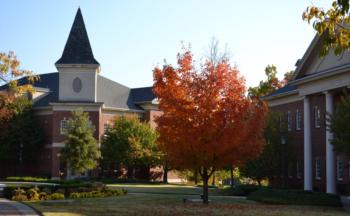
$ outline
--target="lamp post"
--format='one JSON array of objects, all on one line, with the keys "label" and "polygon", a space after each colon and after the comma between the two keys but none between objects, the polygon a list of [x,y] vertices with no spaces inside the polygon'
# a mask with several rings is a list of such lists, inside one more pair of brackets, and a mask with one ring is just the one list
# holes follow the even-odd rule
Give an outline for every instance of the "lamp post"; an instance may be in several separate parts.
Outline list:
[{"label": "lamp post", "polygon": [[285,187],[287,186],[288,170],[288,166],[287,149],[287,138],[285,134],[281,134],[280,138],[281,143],[282,157],[282,173],[283,183],[283,187]]}]

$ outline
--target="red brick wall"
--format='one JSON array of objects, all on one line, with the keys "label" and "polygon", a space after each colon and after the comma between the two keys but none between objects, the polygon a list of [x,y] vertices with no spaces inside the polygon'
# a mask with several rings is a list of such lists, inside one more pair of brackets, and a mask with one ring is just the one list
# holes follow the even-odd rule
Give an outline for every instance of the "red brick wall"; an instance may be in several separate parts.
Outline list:
[{"label": "red brick wall", "polygon": [[[52,129],[53,139],[52,137],[53,143],[60,143],[64,142],[65,138],[65,135],[60,134],[60,123],[64,118],[68,119],[72,116],[70,111],[54,111],[53,114],[53,124]],[[52,177],[59,177],[60,173],[60,171],[65,171],[61,169],[60,168],[60,161],[58,156],[61,149],[60,147],[53,147],[55,148],[51,148],[51,161],[52,159],[51,167],[51,171]],[[89,111],[90,120],[91,120],[93,125],[95,126],[95,131],[94,136],[98,141],[99,139],[100,130],[99,117],[99,112],[97,111]]]},{"label": "red brick wall", "polygon": [[156,128],[157,124],[156,126],[155,118],[163,114],[161,113],[163,112],[156,110],[147,110],[144,116],[144,120],[148,122],[149,122],[149,123],[152,128]]},{"label": "red brick wall", "polygon": [[[303,177],[303,165],[304,161],[303,152],[303,138],[304,140],[303,131],[303,101],[293,102],[286,104],[275,106],[271,108],[274,111],[280,112],[282,115],[283,122],[287,122],[287,114],[290,110],[292,119],[292,124],[291,131],[288,132],[288,138],[287,143],[288,147],[292,149],[293,154],[296,156],[296,160],[294,164],[289,164],[288,167],[292,170],[288,172],[292,175],[288,178],[287,182],[290,187],[297,188],[303,188],[303,182],[302,178],[297,178],[297,173],[296,162],[298,161],[301,171]],[[296,129],[296,111],[297,109],[301,112],[302,122],[300,131]],[[278,186],[283,183],[277,179],[273,182]]]}]

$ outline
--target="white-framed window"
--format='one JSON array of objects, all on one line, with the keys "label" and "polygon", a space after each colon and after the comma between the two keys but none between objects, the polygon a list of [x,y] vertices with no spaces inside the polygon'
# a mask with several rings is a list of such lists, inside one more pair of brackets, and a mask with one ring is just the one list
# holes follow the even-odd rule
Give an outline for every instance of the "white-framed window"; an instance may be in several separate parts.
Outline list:
[{"label": "white-framed window", "polygon": [[319,107],[317,106],[315,106],[314,111],[314,122],[315,128],[320,128],[321,124],[321,112]]},{"label": "white-framed window", "polygon": [[342,159],[338,157],[337,160],[337,179],[340,181],[344,180],[343,179],[344,171],[343,173],[344,169],[344,163]]},{"label": "white-framed window", "polygon": [[321,178],[321,162],[319,158],[316,158],[315,161],[315,178],[318,180],[322,179]]},{"label": "white-framed window", "polygon": [[292,118],[291,111],[288,111],[287,114],[287,121],[288,131],[291,131],[292,129]]},{"label": "white-framed window", "polygon": [[296,117],[295,115],[296,123],[296,130],[301,130],[302,118],[301,113],[299,109],[297,109],[296,112]]},{"label": "white-framed window", "polygon": [[289,164],[288,171],[288,178],[293,178],[293,165],[291,164]]},{"label": "white-framed window", "polygon": [[299,161],[297,161],[296,166],[296,174],[298,179],[301,179],[302,177],[302,172],[301,165]]},{"label": "white-framed window", "polygon": [[283,114],[280,114],[279,117],[279,125],[281,131],[283,128]]},{"label": "white-framed window", "polygon": [[68,122],[66,118],[64,118],[64,119],[60,121],[60,134],[66,134],[67,132],[68,126]]},{"label": "white-framed window", "polygon": [[348,180],[350,180],[350,161],[348,161]]},{"label": "white-framed window", "polygon": [[109,131],[110,127],[109,122],[108,124],[108,120],[105,124],[104,122],[104,134],[105,134]]}]

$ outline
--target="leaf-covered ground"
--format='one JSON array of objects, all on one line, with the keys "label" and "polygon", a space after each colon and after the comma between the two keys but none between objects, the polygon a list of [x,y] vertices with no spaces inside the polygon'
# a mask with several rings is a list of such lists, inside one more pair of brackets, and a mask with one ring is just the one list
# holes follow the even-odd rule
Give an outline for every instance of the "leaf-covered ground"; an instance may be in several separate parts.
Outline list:
[{"label": "leaf-covered ground", "polygon": [[[34,202],[28,203],[40,211],[45,215],[52,216],[65,215],[63,216],[92,215],[99,215],[103,216],[116,215],[120,216],[133,215],[149,216],[162,215],[166,216],[187,215],[195,216],[200,215],[207,216],[211,215],[220,216],[226,215],[241,216],[252,216],[256,215],[263,216],[297,216],[301,215],[314,216],[334,216],[349,215],[341,208],[306,206],[274,205],[262,204],[240,198],[234,198],[226,196],[210,196],[211,203],[206,206],[199,203],[193,203],[191,204],[182,202],[184,198],[199,198],[199,195],[188,195],[200,192],[200,188],[192,187],[182,187],[174,185],[126,185],[114,185],[114,187],[121,187],[128,188],[131,193],[125,196],[117,197],[103,198],[83,199],[64,202]],[[213,195],[215,195],[215,190],[213,190]]]}]

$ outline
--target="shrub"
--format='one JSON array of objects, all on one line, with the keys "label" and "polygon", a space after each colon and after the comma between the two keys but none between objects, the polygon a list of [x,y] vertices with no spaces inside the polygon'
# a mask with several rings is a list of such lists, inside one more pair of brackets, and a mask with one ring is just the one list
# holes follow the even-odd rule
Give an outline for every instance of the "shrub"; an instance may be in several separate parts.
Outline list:
[{"label": "shrub", "polygon": [[49,195],[45,192],[40,192],[39,195],[39,199],[42,200],[47,200],[51,197],[48,197],[51,195]]},{"label": "shrub", "polygon": [[39,200],[40,200],[39,194],[39,190],[36,186],[35,188],[32,188],[26,191],[26,193],[28,200],[34,200],[32,201]]},{"label": "shrub", "polygon": [[11,199],[15,192],[15,190],[20,189],[27,190],[31,188],[30,186],[20,186],[22,187],[14,186],[7,186],[3,188],[3,196],[8,199]]},{"label": "shrub", "polygon": [[74,192],[70,194],[69,198],[73,199],[77,199],[80,198],[80,193],[76,192]]},{"label": "shrub", "polygon": [[19,195],[12,196],[11,200],[16,201],[27,201],[28,199],[26,195],[24,194],[17,194]]},{"label": "shrub", "polygon": [[55,192],[56,193],[54,193],[49,196],[48,195],[48,199],[55,200],[60,200],[65,199],[65,198],[64,194]]},{"label": "shrub", "polygon": [[73,199],[86,198],[96,198],[101,197],[118,196],[125,195],[126,193],[126,191],[125,190],[121,190],[117,189],[117,190],[108,189],[104,189],[102,190],[98,190],[87,192],[75,192],[70,194],[69,198]]},{"label": "shrub", "polygon": [[332,206],[342,206],[339,195],[328,194],[319,192],[310,192],[299,190],[293,190],[271,189],[266,188],[264,189],[260,189],[252,193],[248,197],[248,199],[265,203],[278,204],[306,205]]},{"label": "shrub", "polygon": [[247,196],[256,191],[260,189],[261,188],[266,188],[261,186],[248,184],[246,185],[237,185],[233,188],[227,188],[223,190],[223,194],[225,195],[238,196]]}]

